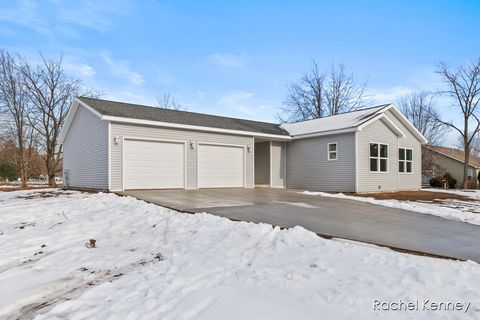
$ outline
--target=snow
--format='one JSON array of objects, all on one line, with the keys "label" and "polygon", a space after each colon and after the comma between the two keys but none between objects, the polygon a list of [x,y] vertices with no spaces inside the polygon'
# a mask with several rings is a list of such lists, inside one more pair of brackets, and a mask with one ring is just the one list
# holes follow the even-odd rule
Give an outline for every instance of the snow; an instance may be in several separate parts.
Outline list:
[{"label": "snow", "polygon": [[455,220],[477,225],[480,225],[480,197],[480,191],[444,191],[436,189],[433,190],[425,189],[425,191],[448,192],[472,198],[472,201],[448,200],[439,200],[438,202],[416,201],[407,201],[391,199],[387,200],[382,200],[369,197],[356,196],[346,195],[342,193],[333,193],[319,192],[303,191],[302,194],[344,199],[370,203],[378,205],[406,210],[419,213],[437,216],[448,219]]},{"label": "snow", "polygon": [[359,110],[342,114],[304,121],[287,124],[282,124],[282,128],[286,130],[290,135],[294,136],[327,131],[339,130],[356,127],[367,121],[377,115],[377,113],[387,106],[382,104],[381,106]]},{"label": "snow", "polygon": [[[479,300],[480,266],[472,261],[463,262],[415,256],[354,242],[323,239],[300,227],[283,230],[269,225],[233,221],[204,213],[198,214],[181,213],[133,199],[112,194],[67,192],[50,189],[6,192],[0,195],[0,318],[69,319],[338,319],[430,319],[434,316],[443,319],[480,319]],[[472,302],[466,315],[464,311],[373,311],[374,298],[386,302],[411,301]],[[88,248],[84,245],[92,238],[97,240],[97,248]]]}]

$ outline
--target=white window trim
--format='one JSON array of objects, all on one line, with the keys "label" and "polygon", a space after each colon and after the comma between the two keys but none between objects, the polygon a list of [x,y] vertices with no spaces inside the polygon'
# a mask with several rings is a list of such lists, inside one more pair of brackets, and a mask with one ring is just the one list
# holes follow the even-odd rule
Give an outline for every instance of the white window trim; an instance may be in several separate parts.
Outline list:
[{"label": "white window trim", "polygon": [[[327,149],[328,161],[334,161],[338,160],[338,143],[336,142],[331,142],[333,143],[328,143],[327,145]],[[330,158],[330,153],[331,153],[330,149],[330,145],[336,145],[336,148],[334,152],[336,156],[336,158],[334,159]],[[333,154],[333,151],[332,152]]]},{"label": "white window trim", "polygon": [[[400,147],[397,149],[404,149],[405,151],[405,158],[404,160],[400,160],[400,155],[398,158],[398,162],[399,162],[398,166],[399,170],[398,169],[399,174],[406,175],[412,175],[414,172],[414,168],[413,153],[413,149],[411,148]],[[411,150],[412,152],[412,160],[407,160],[407,154],[406,150]],[[407,172],[406,169],[407,168],[406,165],[407,161],[411,163],[411,172]],[[405,171],[403,172],[400,171],[400,162],[404,162],[405,163],[404,168]]]},{"label": "white window trim", "polygon": [[[389,157],[390,147],[388,143],[384,143],[371,141],[368,145],[368,149],[369,153],[368,162],[369,172],[373,174],[388,174],[390,166],[389,165]],[[377,144],[378,146],[378,157],[371,157],[370,154],[370,145],[373,144]],[[373,159],[377,159],[377,166],[378,170],[376,171],[371,171],[370,163],[370,159]],[[387,170],[385,171],[380,171],[380,159],[386,159],[387,161]],[[381,157],[380,154],[380,145],[386,145],[387,147],[387,157]]]}]

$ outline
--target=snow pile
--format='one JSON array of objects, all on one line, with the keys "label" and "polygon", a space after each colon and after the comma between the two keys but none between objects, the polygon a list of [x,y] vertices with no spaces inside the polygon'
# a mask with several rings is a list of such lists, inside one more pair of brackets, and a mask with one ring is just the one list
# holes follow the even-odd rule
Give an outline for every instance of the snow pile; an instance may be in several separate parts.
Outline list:
[{"label": "snow pile", "polygon": [[[426,214],[438,216],[448,219],[461,221],[472,224],[480,225],[480,202],[473,201],[447,200],[449,201],[442,200],[439,202],[413,201],[393,200],[395,199],[384,200],[377,199],[370,197],[354,196],[346,195],[342,193],[334,193],[318,192],[304,191],[301,193],[308,195],[345,199],[363,202],[411,211]],[[457,193],[468,197],[480,199],[480,193],[462,192],[466,194]]]},{"label": "snow pile", "polygon": [[[265,224],[235,222],[208,214],[183,214],[127,197],[119,197],[112,194],[88,194],[76,192],[41,192],[34,190],[0,194],[0,318],[31,317],[38,319],[361,319],[430,319],[435,316],[442,319],[480,318],[480,291],[480,266],[473,262],[461,262],[428,258],[394,252],[386,249],[349,242],[322,239],[300,227],[284,230]],[[415,301],[427,299],[438,302],[471,302],[466,315],[464,311],[372,311],[375,298],[383,302]],[[97,240],[95,249],[84,245],[91,238]]]}]

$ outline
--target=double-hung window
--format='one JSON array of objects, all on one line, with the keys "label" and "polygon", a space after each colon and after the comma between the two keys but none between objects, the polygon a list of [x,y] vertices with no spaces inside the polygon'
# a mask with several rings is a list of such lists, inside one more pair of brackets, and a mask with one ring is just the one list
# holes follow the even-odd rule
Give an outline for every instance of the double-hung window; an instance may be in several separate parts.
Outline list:
[{"label": "double-hung window", "polygon": [[413,171],[413,154],[412,149],[400,148],[399,149],[399,172],[402,173],[412,173]]},{"label": "double-hung window", "polygon": [[333,160],[337,160],[337,143],[328,143],[328,159],[329,161]]},{"label": "double-hung window", "polygon": [[376,143],[370,143],[370,172],[388,172],[388,145],[384,144]]}]

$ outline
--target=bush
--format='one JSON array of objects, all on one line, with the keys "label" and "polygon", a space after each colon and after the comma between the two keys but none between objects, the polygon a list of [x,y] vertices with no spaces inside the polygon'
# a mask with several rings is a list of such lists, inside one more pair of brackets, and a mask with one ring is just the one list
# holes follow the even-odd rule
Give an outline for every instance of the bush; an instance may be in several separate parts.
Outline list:
[{"label": "bush", "polygon": [[16,180],[17,178],[17,172],[15,166],[10,164],[2,163],[0,165],[0,180],[4,179],[8,179],[11,181]]},{"label": "bush", "polygon": [[436,176],[430,179],[430,186],[438,188],[443,188],[444,186],[444,182],[447,182],[448,188],[452,189],[456,187],[456,185],[457,181],[448,173],[447,173],[442,176]]},{"label": "bush", "polygon": [[452,189],[456,187],[457,182],[456,179],[454,179],[448,172],[446,173],[445,173],[444,177],[447,181],[448,184],[448,188]]},{"label": "bush", "polygon": [[443,177],[439,176],[437,176],[430,179],[430,186],[433,187],[438,188],[442,188],[443,186]]}]

